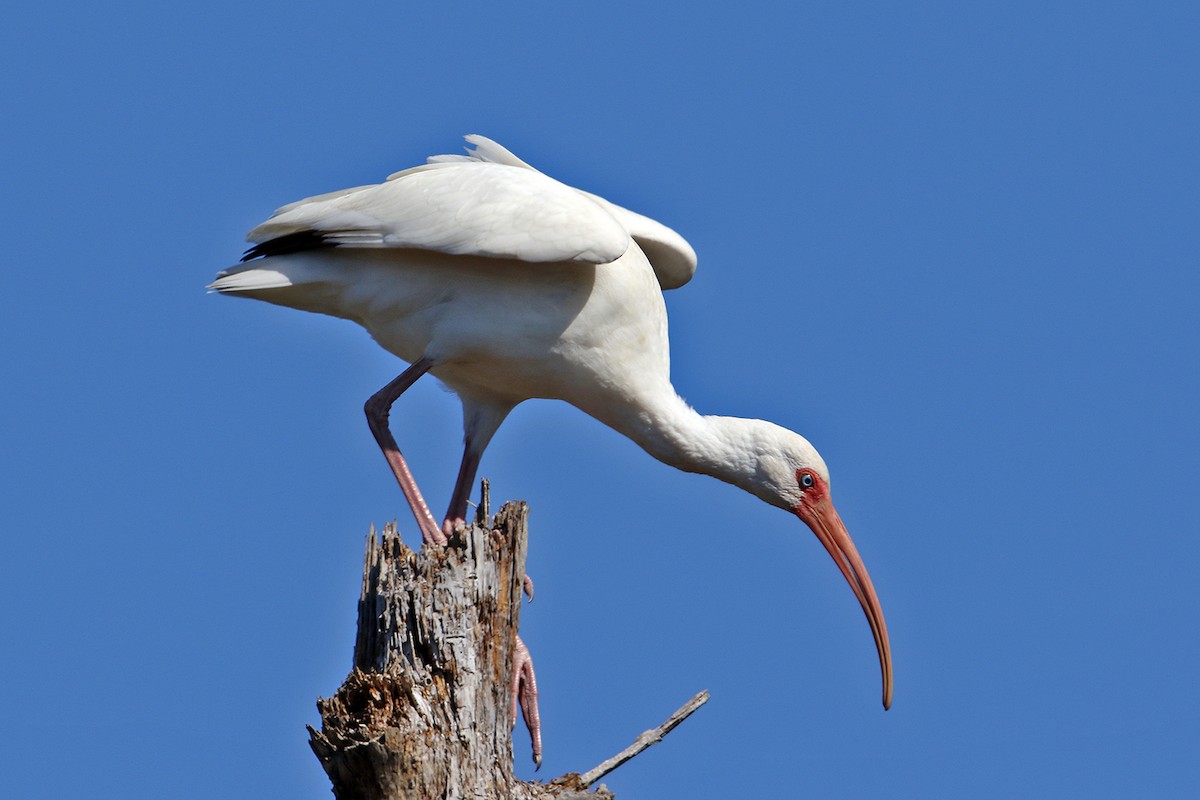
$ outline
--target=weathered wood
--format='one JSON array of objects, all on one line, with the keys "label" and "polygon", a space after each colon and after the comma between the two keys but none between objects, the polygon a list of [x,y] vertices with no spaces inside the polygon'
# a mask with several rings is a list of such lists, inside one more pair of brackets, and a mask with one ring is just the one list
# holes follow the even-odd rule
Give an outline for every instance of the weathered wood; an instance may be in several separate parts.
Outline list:
[{"label": "weathered wood", "polygon": [[639,735],[631,745],[621,752],[580,776],[580,783],[586,787],[595,784],[598,780],[638,755],[649,747],[661,742],[666,735],[711,698],[707,690],[703,690],[694,696],[657,727],[646,731]]},{"label": "weathered wood", "polygon": [[521,607],[527,539],[527,506],[508,503],[489,521],[485,499],[475,524],[455,534],[445,548],[426,547],[416,554],[404,545],[394,525],[388,525],[379,538],[373,528],[368,537],[352,671],[334,697],[318,700],[322,730],[309,727],[311,747],[329,776],[337,800],[440,800],[454,798],[530,800],[603,800],[614,796],[603,786],[588,790],[600,777],[657,740],[704,701],[698,697],[655,731],[646,731],[631,749],[585,774],[570,773],[547,783],[526,783],[514,778],[510,723],[512,669]]}]

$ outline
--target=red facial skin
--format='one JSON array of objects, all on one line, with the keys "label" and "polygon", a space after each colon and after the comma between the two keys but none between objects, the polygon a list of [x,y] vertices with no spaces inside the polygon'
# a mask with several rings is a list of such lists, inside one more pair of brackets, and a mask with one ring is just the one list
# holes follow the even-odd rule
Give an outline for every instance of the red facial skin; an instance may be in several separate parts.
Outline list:
[{"label": "red facial skin", "polygon": [[[793,510],[814,533],[833,559],[862,606],[873,633],[879,657],[883,680],[883,704],[886,710],[891,705],[893,684],[890,648],[886,626],[878,598],[865,566],[831,501],[827,482],[811,469],[797,469],[796,478],[802,493],[801,500]],[[804,486],[811,479],[811,486]]]}]

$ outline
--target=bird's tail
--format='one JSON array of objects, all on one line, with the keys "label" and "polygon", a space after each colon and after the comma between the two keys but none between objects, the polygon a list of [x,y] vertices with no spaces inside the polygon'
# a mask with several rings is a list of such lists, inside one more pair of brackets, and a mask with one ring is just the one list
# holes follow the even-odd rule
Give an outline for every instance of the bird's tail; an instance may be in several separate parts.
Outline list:
[{"label": "bird's tail", "polygon": [[339,274],[320,259],[312,259],[294,256],[257,259],[230,267],[218,273],[216,280],[207,287],[212,292],[256,299],[284,306],[342,317],[348,317],[344,287]]},{"label": "bird's tail", "polygon": [[216,280],[207,287],[210,291],[229,294],[290,287],[294,285],[292,278],[280,271],[261,267],[258,263],[236,265],[219,272]]}]

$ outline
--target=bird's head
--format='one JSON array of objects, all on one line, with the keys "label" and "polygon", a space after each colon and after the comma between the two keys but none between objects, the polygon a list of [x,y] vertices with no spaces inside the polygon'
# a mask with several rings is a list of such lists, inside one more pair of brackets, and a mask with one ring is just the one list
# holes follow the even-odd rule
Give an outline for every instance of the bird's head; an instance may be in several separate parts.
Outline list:
[{"label": "bird's head", "polygon": [[883,682],[883,704],[886,710],[891,704],[893,683],[890,647],[885,621],[878,598],[866,568],[830,497],[830,484],[828,468],[816,449],[802,436],[769,423],[755,422],[757,444],[744,487],[767,502],[795,514],[810,528],[830,555],[862,606],[872,631],[880,660]]}]

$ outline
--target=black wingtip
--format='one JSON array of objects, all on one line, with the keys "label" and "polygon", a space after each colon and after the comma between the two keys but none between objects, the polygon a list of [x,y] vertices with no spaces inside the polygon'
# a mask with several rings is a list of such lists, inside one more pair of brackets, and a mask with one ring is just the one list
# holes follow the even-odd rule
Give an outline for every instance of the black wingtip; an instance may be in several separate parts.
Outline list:
[{"label": "black wingtip", "polygon": [[324,234],[314,231],[302,231],[282,236],[257,244],[246,250],[241,259],[244,262],[258,258],[270,256],[284,255],[309,250],[334,247],[335,243],[327,239]]}]

